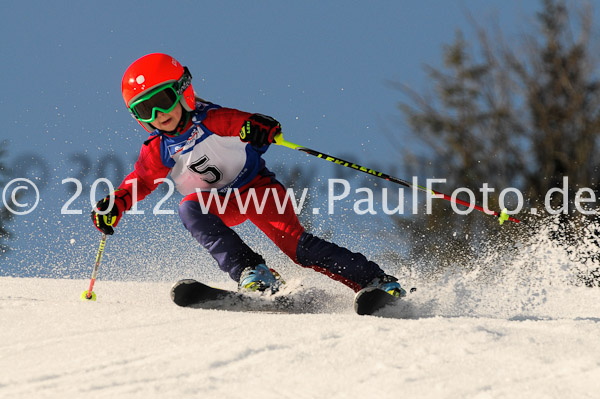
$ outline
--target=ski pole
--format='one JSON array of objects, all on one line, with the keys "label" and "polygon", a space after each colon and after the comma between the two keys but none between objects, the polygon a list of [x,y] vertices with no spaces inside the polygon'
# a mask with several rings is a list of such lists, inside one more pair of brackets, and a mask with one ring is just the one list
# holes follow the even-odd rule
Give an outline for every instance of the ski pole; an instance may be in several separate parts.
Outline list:
[{"label": "ski pole", "polygon": [[286,141],[281,132],[273,138],[275,143],[292,149],[304,152],[308,154],[334,163],[346,167],[386,180],[396,183],[408,188],[414,188],[428,193],[433,195],[437,198],[441,198],[464,206],[471,207],[486,214],[494,216],[498,218],[500,224],[507,220],[517,223],[521,222],[508,214],[506,208],[499,212],[486,209],[476,204],[473,204],[447,195],[412,183],[408,181],[359,165],[303,146]]},{"label": "ski pole", "polygon": [[100,263],[104,250],[107,236],[103,233],[100,241],[99,248],[97,253],[95,266],[94,266],[88,290],[84,291],[81,296],[81,300],[87,300],[96,301],[96,295],[93,291],[93,289],[97,275],[98,270]]}]

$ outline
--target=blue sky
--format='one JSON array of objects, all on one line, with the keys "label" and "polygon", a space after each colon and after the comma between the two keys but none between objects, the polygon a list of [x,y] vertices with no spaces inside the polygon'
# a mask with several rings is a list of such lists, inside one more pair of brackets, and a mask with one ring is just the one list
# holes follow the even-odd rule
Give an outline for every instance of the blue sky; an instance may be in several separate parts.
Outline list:
[{"label": "blue sky", "polygon": [[[42,186],[40,206],[31,214],[16,218],[10,227],[18,238],[10,244],[17,250],[7,258],[9,262],[23,262],[23,253],[52,263],[73,240],[82,245],[78,253],[87,254],[85,247],[97,234],[88,219],[89,200],[83,194],[72,206],[84,209],[82,216],[60,216],[60,209],[70,197],[61,179],[77,176],[84,159],[90,159],[93,172],[84,181],[88,186],[99,172],[99,158],[116,156],[129,170],[146,135],[125,109],[120,90],[121,77],[129,63],[149,52],[168,52],[190,68],[196,93],[220,105],[271,115],[281,121],[287,140],[389,171],[401,163],[385,132],[404,137],[409,145],[411,133],[402,122],[396,107],[401,95],[389,86],[388,81],[402,82],[417,89],[428,87],[422,65],[440,65],[442,45],[451,42],[457,28],[472,33],[465,14],[469,12],[483,25],[496,18],[508,36],[528,29],[539,1],[497,0],[430,1],[416,0],[394,1],[159,1],[45,2],[7,0],[3,3],[3,19],[0,29],[2,60],[0,65],[1,103],[5,124],[0,137],[8,141],[8,163],[19,167],[14,176],[38,176]],[[267,163],[316,167],[325,179],[336,167],[281,147],[269,150]],[[31,166],[33,157],[43,163]],[[331,221],[323,220],[324,230]]]}]

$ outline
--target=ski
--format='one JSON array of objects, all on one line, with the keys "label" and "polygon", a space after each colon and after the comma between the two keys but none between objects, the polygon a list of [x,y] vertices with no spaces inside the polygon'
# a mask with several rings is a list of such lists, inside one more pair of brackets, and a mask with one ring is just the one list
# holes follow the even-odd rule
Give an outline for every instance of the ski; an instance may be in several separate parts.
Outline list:
[{"label": "ski", "polygon": [[179,281],[172,286],[171,291],[171,298],[176,305],[183,307],[189,307],[209,301],[222,300],[229,298],[235,298],[237,293],[227,290],[211,287],[192,279],[185,279]]},{"label": "ski", "polygon": [[[173,302],[180,307],[217,310],[285,313],[313,313],[322,311],[323,305],[315,296],[313,291],[298,292],[294,295],[285,294],[280,292],[272,295],[257,292],[249,293],[235,291],[213,287],[192,279],[183,279],[174,284],[171,289],[170,295]],[[376,287],[367,287],[358,292],[354,299],[354,309],[358,315],[371,315],[391,304],[398,303],[399,299]]]},{"label": "ski", "polygon": [[368,287],[359,291],[356,295],[354,301],[354,309],[357,314],[362,315],[371,315],[387,306],[398,302],[399,298],[395,297],[380,289],[375,287]]},{"label": "ski", "polygon": [[240,311],[253,311],[284,312],[294,310],[294,300],[284,295],[262,295],[259,293],[245,293],[212,287],[192,279],[183,279],[173,285],[170,293],[172,301],[179,306],[183,307],[194,308],[219,310]]}]

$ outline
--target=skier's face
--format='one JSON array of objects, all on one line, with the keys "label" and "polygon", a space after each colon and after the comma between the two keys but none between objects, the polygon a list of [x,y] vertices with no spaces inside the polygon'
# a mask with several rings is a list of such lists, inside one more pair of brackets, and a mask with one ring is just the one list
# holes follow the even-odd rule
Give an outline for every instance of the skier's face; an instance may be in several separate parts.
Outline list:
[{"label": "skier's face", "polygon": [[155,120],[151,123],[157,129],[169,132],[175,130],[181,118],[182,114],[182,106],[178,103],[169,113],[165,113],[157,111]]}]

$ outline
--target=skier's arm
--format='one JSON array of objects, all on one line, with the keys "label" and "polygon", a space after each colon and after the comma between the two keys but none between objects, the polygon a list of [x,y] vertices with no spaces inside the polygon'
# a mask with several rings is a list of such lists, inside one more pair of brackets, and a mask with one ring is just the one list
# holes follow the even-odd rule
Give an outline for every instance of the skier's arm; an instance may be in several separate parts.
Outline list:
[{"label": "skier's arm", "polygon": [[[135,164],[134,171],[130,173],[113,193],[98,202],[92,211],[91,217],[95,227],[103,233],[112,235],[124,212],[130,209],[134,203],[141,200],[151,193],[163,180],[158,180],[165,177],[169,174],[170,169],[162,164],[160,157],[160,141],[154,140],[147,145],[143,146],[138,159]],[[101,216],[98,211],[107,212]],[[111,196],[113,196],[114,200],[111,207]]]},{"label": "skier's arm", "polygon": [[206,117],[203,121],[203,124],[211,131],[220,136],[239,136],[242,126],[252,114],[234,109],[230,108],[218,108],[216,109],[212,109],[208,111]]},{"label": "skier's arm", "polygon": [[150,194],[162,181],[169,173],[170,168],[164,166],[161,160],[160,149],[160,140],[152,140],[148,145],[144,145],[141,150],[138,159],[135,164],[134,170],[125,178],[118,188],[126,191],[130,194],[131,202],[125,210],[129,210],[132,206],[134,202],[140,201]]},{"label": "skier's arm", "polygon": [[247,142],[256,147],[262,147],[273,142],[274,136],[281,132],[281,127],[278,121],[271,117],[257,113],[253,114],[229,108],[220,108],[208,111],[206,119],[203,122],[208,129],[222,136],[239,136],[242,141]]}]

